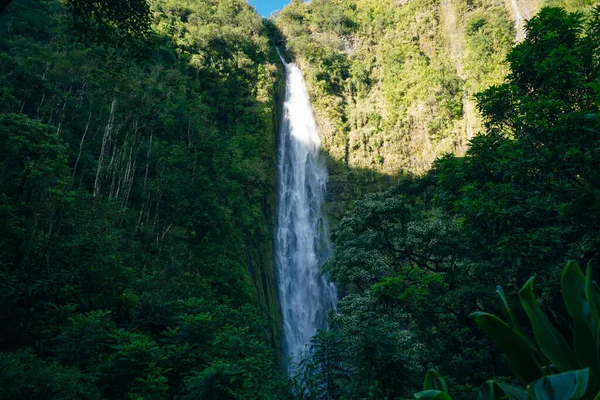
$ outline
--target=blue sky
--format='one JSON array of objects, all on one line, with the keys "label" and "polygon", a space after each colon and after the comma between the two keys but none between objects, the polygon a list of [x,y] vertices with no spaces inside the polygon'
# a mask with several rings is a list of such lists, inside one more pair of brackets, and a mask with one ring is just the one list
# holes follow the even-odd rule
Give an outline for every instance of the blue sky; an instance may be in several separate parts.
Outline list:
[{"label": "blue sky", "polygon": [[249,3],[257,9],[259,15],[264,17],[268,17],[273,11],[281,9],[290,1],[288,0],[249,0]]}]

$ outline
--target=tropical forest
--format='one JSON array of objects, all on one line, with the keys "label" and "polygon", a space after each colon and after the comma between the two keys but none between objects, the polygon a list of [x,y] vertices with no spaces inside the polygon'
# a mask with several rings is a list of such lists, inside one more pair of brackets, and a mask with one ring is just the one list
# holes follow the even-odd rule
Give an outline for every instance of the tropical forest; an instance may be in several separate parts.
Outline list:
[{"label": "tropical forest", "polygon": [[600,4],[595,0],[306,0],[3,0],[0,4],[0,400],[168,400],[296,400],[600,400]]}]

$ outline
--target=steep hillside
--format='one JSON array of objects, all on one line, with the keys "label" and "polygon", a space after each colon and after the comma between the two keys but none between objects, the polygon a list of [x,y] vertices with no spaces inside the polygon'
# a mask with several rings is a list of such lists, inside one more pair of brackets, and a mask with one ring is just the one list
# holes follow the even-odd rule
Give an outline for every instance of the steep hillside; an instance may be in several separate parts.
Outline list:
[{"label": "steep hillside", "polygon": [[[282,33],[286,48],[305,73],[326,149],[330,157],[330,198],[334,209],[341,207],[339,203],[365,191],[385,187],[392,177],[404,173],[421,174],[429,169],[436,157],[447,152],[461,154],[467,149],[469,139],[481,129],[481,119],[474,102],[474,94],[491,85],[501,83],[508,70],[505,56],[517,38],[521,38],[523,19],[531,17],[544,4],[522,0],[314,0],[307,3],[295,0],[278,14],[276,23]],[[586,9],[594,1],[584,0],[577,2],[554,1],[571,9]]]},{"label": "steep hillside", "polygon": [[270,398],[279,386],[274,360],[281,324],[273,273],[272,246],[275,176],[276,101],[279,91],[278,59],[263,22],[243,0],[193,1],[158,0],[152,3],[152,28],[143,38],[100,18],[79,19],[59,0],[14,0],[0,17],[0,256],[0,398],[221,398],[225,397]]},{"label": "steep hillside", "polygon": [[[313,353],[298,374],[302,392],[319,393],[315,398],[351,398],[408,399],[413,392],[415,398],[469,400],[556,398],[595,399],[600,391],[596,330],[600,319],[599,305],[600,289],[597,285],[600,255],[600,5],[586,18],[559,8],[544,8],[528,22],[527,37],[510,51],[507,58],[510,69],[502,84],[485,89],[475,98],[484,122],[481,132],[474,136],[464,157],[449,154],[437,159],[428,174],[407,178],[383,192],[370,194],[356,201],[332,231],[335,253],[324,267],[344,296],[330,313],[331,329],[315,336],[311,342]],[[581,382],[578,394],[565,382]]]}]

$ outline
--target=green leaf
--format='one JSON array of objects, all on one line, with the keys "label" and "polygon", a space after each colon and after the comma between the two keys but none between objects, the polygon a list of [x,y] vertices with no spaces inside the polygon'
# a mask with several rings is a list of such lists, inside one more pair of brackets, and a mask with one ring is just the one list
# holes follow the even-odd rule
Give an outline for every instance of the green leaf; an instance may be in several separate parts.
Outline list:
[{"label": "green leaf", "polygon": [[499,284],[496,288],[496,292],[501,299],[502,305],[502,309],[507,319],[510,326],[518,330],[522,330],[521,329],[520,325],[517,319],[514,315],[511,309],[502,287]]},{"label": "green leaf", "polygon": [[592,317],[594,322],[598,325],[600,324],[600,288],[596,282],[592,280],[592,270],[589,264],[586,271],[585,286],[585,295],[588,300]]},{"label": "green leaf", "polygon": [[522,338],[526,341],[536,356],[543,359],[543,354],[540,353],[535,344],[531,339],[524,334],[522,327],[514,314],[511,309],[506,296],[501,286],[499,284],[496,288],[496,292],[501,299],[502,304],[502,308],[509,325],[520,334],[521,334]]},{"label": "green leaf", "polygon": [[597,92],[597,97],[595,101],[595,105],[600,108],[600,78],[598,81],[594,82],[590,82],[585,85],[591,88]]},{"label": "green leaf", "polygon": [[438,390],[423,390],[425,391],[418,392],[414,394],[415,399],[428,400],[452,400],[450,396],[446,393]]},{"label": "green leaf", "polygon": [[446,383],[442,376],[436,371],[433,369],[427,370],[426,376],[424,382],[423,389],[424,391],[431,390],[438,390],[443,392],[448,393],[448,388]]},{"label": "green leaf", "polygon": [[507,398],[507,394],[499,387],[495,381],[491,380],[483,383],[480,388],[478,393],[477,400],[501,400]]},{"label": "green leaf", "polygon": [[572,371],[562,373],[543,377],[530,385],[529,384],[528,391],[531,398],[535,400],[577,400],[582,398],[587,388],[589,377],[589,371],[587,368],[582,370]]},{"label": "green leaf", "polygon": [[507,394],[509,400],[529,400],[528,396],[527,391],[523,388],[517,386],[504,383],[497,382],[496,384]]},{"label": "green leaf", "polygon": [[484,331],[489,336],[505,355],[509,365],[513,371],[522,382],[527,383],[535,380],[544,375],[536,360],[533,352],[522,335],[513,329],[504,322],[495,316],[487,313],[479,312],[475,312],[470,315]]},{"label": "green leaf", "polygon": [[578,366],[575,355],[565,339],[552,325],[540,308],[533,293],[533,284],[534,276],[528,280],[519,293],[521,303],[531,323],[536,341],[538,346],[542,352],[556,367],[559,371],[564,372],[578,369]]},{"label": "green leaf", "polygon": [[596,346],[595,341],[594,323],[592,321],[590,306],[586,294],[586,278],[583,274],[577,262],[573,261],[569,261],[562,274],[561,285],[564,300],[567,308],[574,320],[574,344],[576,357],[580,367],[589,367],[594,371],[598,371],[598,360],[595,353]]},{"label": "green leaf", "polygon": [[563,297],[569,313],[575,318],[586,319],[590,316],[590,309],[585,292],[586,278],[581,271],[578,263],[574,261],[569,261],[563,271],[561,281],[561,288],[563,292]]},{"label": "green leaf", "polygon": [[596,282],[592,280],[592,271],[591,266],[589,263],[586,270],[585,285],[585,293],[590,309],[590,327],[595,340],[595,346],[588,350],[589,352],[594,354],[596,364],[594,366],[590,371],[591,379],[590,388],[593,392],[600,391],[600,288]]}]

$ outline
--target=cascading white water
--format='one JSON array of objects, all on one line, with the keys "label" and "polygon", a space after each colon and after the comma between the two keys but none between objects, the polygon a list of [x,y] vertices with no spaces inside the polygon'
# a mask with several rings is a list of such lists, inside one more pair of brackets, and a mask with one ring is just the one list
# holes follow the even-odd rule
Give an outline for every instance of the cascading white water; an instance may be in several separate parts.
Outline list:
[{"label": "cascading white water", "polygon": [[277,266],[279,295],[283,318],[285,350],[289,356],[298,360],[302,358],[305,347],[318,329],[326,327],[326,311],[334,307],[337,297],[336,287],[321,274],[321,267],[330,255],[331,251],[326,221],[321,211],[328,176],[326,167],[320,153],[320,140],[313,115],[307,90],[300,70],[293,64],[287,64],[280,55],[286,71],[286,91],[280,135],[278,158],[279,176],[279,193],[277,231],[275,242],[275,261]]},{"label": "cascading white water", "polygon": [[526,32],[525,31],[525,21],[522,14],[520,9],[518,0],[511,0],[511,6],[514,14],[516,35],[515,40],[520,43],[525,37]]}]

